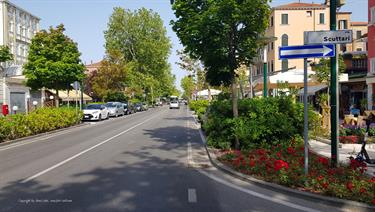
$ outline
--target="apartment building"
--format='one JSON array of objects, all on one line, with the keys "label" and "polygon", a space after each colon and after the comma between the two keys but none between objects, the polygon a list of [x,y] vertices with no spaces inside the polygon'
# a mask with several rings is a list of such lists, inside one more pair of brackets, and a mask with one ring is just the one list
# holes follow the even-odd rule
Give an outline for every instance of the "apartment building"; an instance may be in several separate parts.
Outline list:
[{"label": "apartment building", "polygon": [[[296,3],[289,4],[283,5],[272,8],[269,23],[269,27],[266,31],[266,37],[273,38],[277,40],[268,43],[266,57],[267,55],[267,72],[284,71],[291,69],[303,69],[303,60],[285,60],[281,61],[279,60],[278,49],[279,46],[302,45],[304,44],[304,36],[303,38],[304,31],[310,31],[329,30],[329,6],[322,4]],[[258,76],[263,73],[263,61],[259,60],[252,75]]]},{"label": "apartment building", "polygon": [[375,42],[375,0],[368,0],[368,33],[367,37],[368,43],[368,75],[366,81],[368,89],[368,91],[367,100],[369,109],[372,109],[374,105],[375,95]]},{"label": "apartment building", "polygon": [[5,71],[5,78],[2,76],[0,80],[0,102],[4,105],[8,105],[11,113],[13,106],[17,106],[19,111],[26,111],[27,109],[28,101],[30,101],[30,89],[24,86],[25,77],[23,75],[22,65],[26,63],[28,52],[32,37],[39,31],[39,24],[40,18],[15,5],[7,0],[0,0],[0,45],[5,45],[9,46],[14,57],[13,61],[3,64]]}]

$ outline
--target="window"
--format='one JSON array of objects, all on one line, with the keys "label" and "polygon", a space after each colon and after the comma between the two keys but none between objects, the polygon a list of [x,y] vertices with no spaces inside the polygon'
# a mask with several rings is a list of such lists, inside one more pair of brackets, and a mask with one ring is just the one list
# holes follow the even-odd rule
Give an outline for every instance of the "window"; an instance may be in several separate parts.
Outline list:
[{"label": "window", "polygon": [[370,22],[373,24],[375,24],[375,7],[372,7],[371,10],[371,16],[370,19],[371,17]]},{"label": "window", "polygon": [[272,59],[271,64],[271,72],[274,72],[274,61]]},{"label": "window", "polygon": [[339,20],[339,29],[344,30],[342,29],[347,29],[347,21],[345,20]]},{"label": "window", "polygon": [[273,27],[274,23],[274,17],[272,15],[270,22],[270,26]]},{"label": "window", "polygon": [[370,68],[371,73],[375,74],[375,58],[371,58],[371,63],[370,61],[371,66],[371,70]]},{"label": "window", "polygon": [[287,71],[288,69],[288,61],[289,60],[285,59],[283,60],[282,61],[282,71]]},{"label": "window", "polygon": [[320,13],[319,18],[319,24],[325,24],[325,14],[324,13]]},{"label": "window", "polygon": [[275,49],[274,48],[274,42],[271,42],[271,50]]},{"label": "window", "polygon": [[362,48],[357,48],[356,51],[362,51]]},{"label": "window", "polygon": [[287,25],[288,23],[288,14],[282,14],[282,25]]},{"label": "window", "polygon": [[283,34],[281,39],[282,41],[282,46],[288,46],[288,35],[287,34]]},{"label": "window", "polygon": [[357,37],[357,39],[360,39],[362,35],[362,31],[358,30],[356,33]]},{"label": "window", "polygon": [[312,11],[307,11],[306,14],[307,17],[312,17]]}]

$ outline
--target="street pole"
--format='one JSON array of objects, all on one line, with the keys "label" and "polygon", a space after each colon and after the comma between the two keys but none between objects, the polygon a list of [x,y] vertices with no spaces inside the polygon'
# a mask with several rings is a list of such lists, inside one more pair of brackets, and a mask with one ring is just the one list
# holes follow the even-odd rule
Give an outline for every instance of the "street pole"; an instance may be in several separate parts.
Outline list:
[{"label": "street pole", "polygon": [[[339,159],[338,156],[338,112],[337,107],[338,103],[337,86],[338,82],[337,81],[337,54],[334,55],[336,56],[330,58],[331,62],[331,76],[330,83],[331,99],[330,97],[331,103],[331,154],[332,166],[336,167],[338,164]],[[336,31],[336,24],[337,20],[336,16],[337,4],[337,0],[331,0],[330,3],[330,30],[332,31]],[[337,45],[336,47],[335,45],[335,51],[336,49]]]},{"label": "street pole", "polygon": [[264,74],[263,72],[264,83],[263,81],[264,85],[264,95],[263,93],[264,97],[267,97],[268,95],[268,90],[267,86],[268,82],[267,71],[267,49],[265,46],[264,50],[263,67]]},{"label": "street pole", "polygon": [[305,176],[309,175],[308,174],[308,96],[307,98],[308,90],[308,83],[307,64],[307,58],[304,58],[304,92],[303,96],[304,108],[304,154]]}]

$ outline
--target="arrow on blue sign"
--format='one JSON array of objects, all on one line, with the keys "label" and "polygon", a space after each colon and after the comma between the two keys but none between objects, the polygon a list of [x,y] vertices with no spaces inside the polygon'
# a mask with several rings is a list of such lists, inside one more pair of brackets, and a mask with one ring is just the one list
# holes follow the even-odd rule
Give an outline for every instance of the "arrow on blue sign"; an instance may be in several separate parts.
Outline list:
[{"label": "arrow on blue sign", "polygon": [[335,55],[335,48],[334,44],[316,44],[318,45],[313,45],[293,46],[287,46],[279,47],[279,58],[280,60],[285,59],[289,59],[310,58],[315,58],[330,57],[334,57]]}]

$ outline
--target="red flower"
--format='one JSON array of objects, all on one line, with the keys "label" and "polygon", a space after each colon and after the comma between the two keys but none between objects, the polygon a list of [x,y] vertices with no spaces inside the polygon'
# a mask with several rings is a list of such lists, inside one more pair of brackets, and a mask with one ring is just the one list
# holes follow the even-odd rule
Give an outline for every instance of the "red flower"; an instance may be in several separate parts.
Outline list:
[{"label": "red flower", "polygon": [[282,160],[276,160],[274,163],[274,170],[277,171],[282,170],[280,169],[285,168],[287,171],[289,167],[289,164],[286,162]]},{"label": "red flower", "polygon": [[252,158],[249,162],[249,166],[251,167],[255,167],[256,164],[254,160]]},{"label": "red flower", "polygon": [[364,188],[360,188],[360,193],[365,193],[367,190]]},{"label": "red flower", "polygon": [[287,149],[287,153],[292,155],[295,154],[295,149],[292,147],[288,147]]},{"label": "red flower", "polygon": [[316,179],[319,181],[323,180],[325,178],[321,175]]},{"label": "red flower", "polygon": [[330,169],[332,168],[328,169],[328,173],[329,175],[333,175],[337,172],[336,171],[335,169]]},{"label": "red flower", "polygon": [[352,182],[349,181],[346,185],[347,189],[351,191],[352,191],[353,187],[354,187]]},{"label": "red flower", "polygon": [[277,158],[281,158],[282,155],[281,152],[277,152],[276,154]]},{"label": "red flower", "polygon": [[261,155],[265,155],[266,154],[266,150],[262,149],[257,149],[256,153],[257,151],[257,154]]},{"label": "red flower", "polygon": [[368,181],[371,183],[375,183],[375,177],[373,177]]},{"label": "red flower", "polygon": [[322,183],[322,187],[326,189],[327,189],[329,185],[326,181],[326,183]]},{"label": "red flower", "polygon": [[323,165],[328,165],[328,159],[323,157],[319,157],[318,162],[319,160],[319,164],[320,163]]}]

